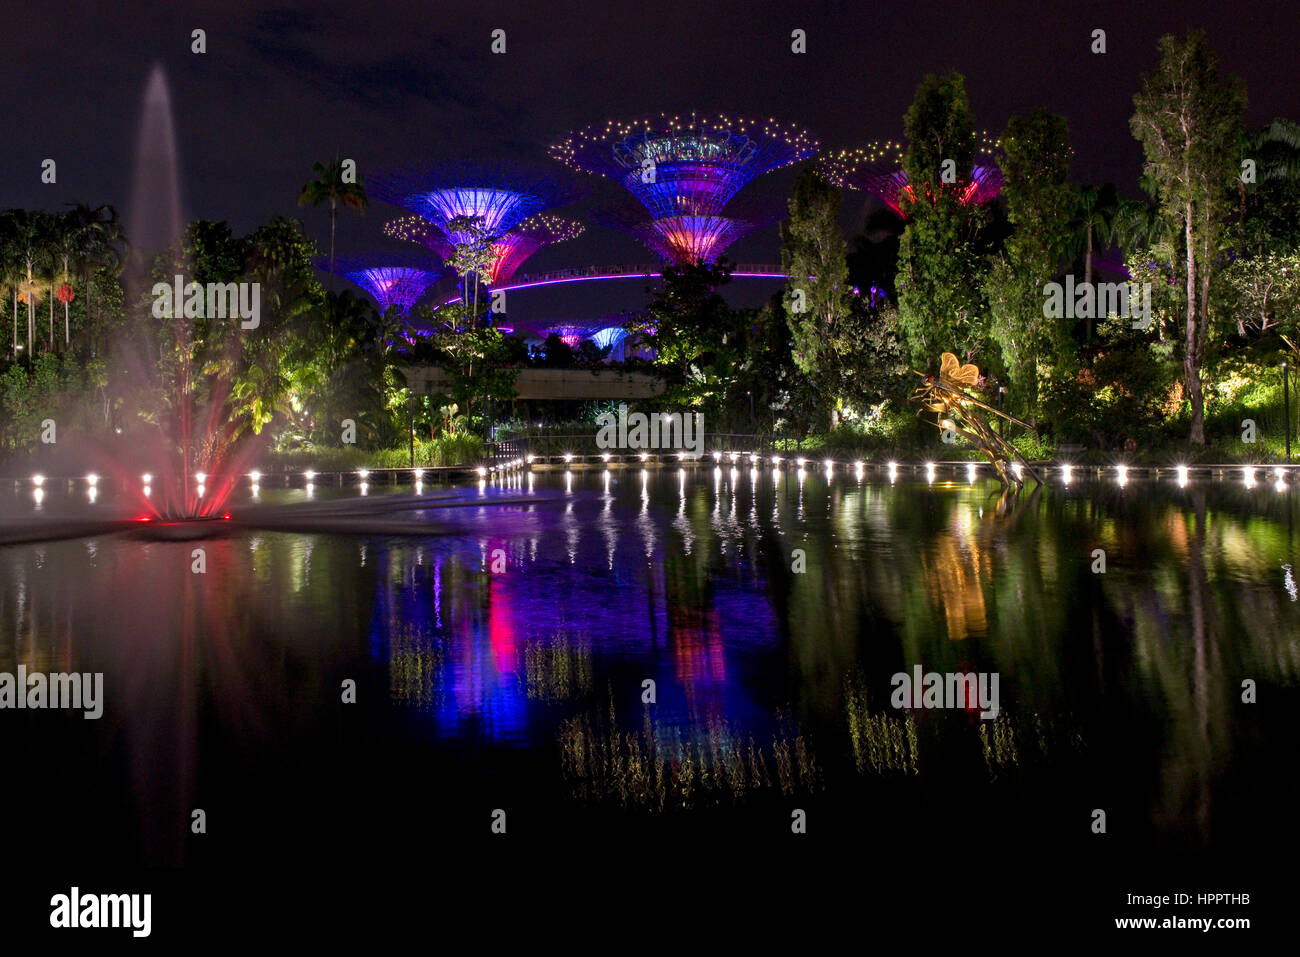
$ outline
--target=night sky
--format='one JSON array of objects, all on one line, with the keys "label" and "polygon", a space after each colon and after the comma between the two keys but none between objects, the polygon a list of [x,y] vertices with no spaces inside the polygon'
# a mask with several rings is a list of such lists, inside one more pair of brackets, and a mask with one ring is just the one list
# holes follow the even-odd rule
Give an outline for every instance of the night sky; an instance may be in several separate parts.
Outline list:
[{"label": "night sky", "polygon": [[[10,5],[3,16],[6,147],[0,153],[2,205],[58,208],[67,201],[112,202],[127,216],[142,92],[152,64],[166,67],[176,112],[184,211],[189,218],[228,219],[238,232],[248,232],[274,213],[301,216],[325,249],[329,222],[325,210],[299,210],[295,199],[313,164],[339,150],[366,171],[413,162],[489,158],[549,165],[544,148],[571,127],[665,111],[731,112],[802,123],[828,148],[855,147],[876,139],[901,139],[901,118],[924,74],[953,67],[964,73],[978,127],[999,133],[1011,114],[1042,106],[1069,118],[1076,180],[1114,183],[1134,195],[1142,156],[1127,127],[1140,74],[1153,68],[1158,36],[1197,25],[1207,31],[1226,68],[1247,82],[1250,123],[1300,115],[1297,54],[1300,25],[1294,3],[1095,2],[1090,4],[825,2],[815,5],[765,2],[653,3],[321,3],[127,3],[90,2]],[[648,262],[652,258],[627,236],[594,227],[582,239],[541,251],[524,267],[532,271],[593,263]],[[339,217],[339,256],[402,246],[382,237],[379,227],[396,212],[376,203],[362,221],[350,213]],[[776,262],[779,252],[773,225],[733,246],[732,260]],[[794,175],[788,171],[764,177],[742,194],[779,205]],[[619,194],[595,177],[573,174],[589,190],[586,207]],[[865,200],[851,197],[845,208],[845,227],[860,227]],[[40,163],[47,156],[58,162],[58,184],[40,184]],[[508,53],[491,55],[489,34],[497,27],[507,30]],[[1108,53],[1089,52],[1091,30],[1107,30]],[[790,32],[807,30],[807,54],[790,53]],[[207,53],[190,53],[191,30],[207,31]]]}]

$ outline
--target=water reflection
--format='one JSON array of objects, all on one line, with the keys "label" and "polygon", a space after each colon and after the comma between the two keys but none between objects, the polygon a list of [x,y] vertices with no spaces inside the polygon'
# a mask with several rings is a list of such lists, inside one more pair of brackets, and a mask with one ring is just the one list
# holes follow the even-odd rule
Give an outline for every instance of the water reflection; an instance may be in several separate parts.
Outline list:
[{"label": "water reflection", "polygon": [[[340,678],[376,674],[382,707],[428,731],[431,742],[403,757],[437,764],[440,749],[481,745],[531,757],[528,774],[562,782],[570,799],[663,811],[869,787],[884,778],[924,787],[1033,787],[1049,777],[1087,794],[1104,785],[1123,790],[1141,829],[1169,840],[1212,843],[1236,787],[1226,769],[1274,762],[1291,747],[1282,727],[1257,724],[1241,697],[1244,678],[1258,683],[1260,699],[1296,685],[1300,658],[1292,491],[1262,497],[1234,483],[1084,483],[1006,498],[986,479],[934,482],[927,476],[861,482],[800,470],[796,482],[759,469],[530,473],[528,494],[473,483],[445,517],[410,533],[333,535],[241,530],[206,542],[207,574],[191,573],[188,546],[116,536],[0,548],[0,670],[104,670],[107,722],[126,757],[120,785],[140,819],[179,821],[140,853],[154,864],[185,859],[184,811],[204,797],[204,755],[232,747],[271,751],[317,725],[333,727]],[[969,711],[898,710],[889,705],[890,675],[920,665],[935,672],[998,672],[1003,710],[990,722]],[[383,504],[378,485],[366,507]],[[44,504],[62,510],[60,492]]]}]

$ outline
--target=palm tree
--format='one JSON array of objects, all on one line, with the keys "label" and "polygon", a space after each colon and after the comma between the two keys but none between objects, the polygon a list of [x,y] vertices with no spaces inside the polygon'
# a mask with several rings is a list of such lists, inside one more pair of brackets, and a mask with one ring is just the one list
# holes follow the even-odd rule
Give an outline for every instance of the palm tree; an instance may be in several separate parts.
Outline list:
[{"label": "palm tree", "polygon": [[[122,256],[119,246],[122,235],[117,211],[110,203],[94,207],[78,202],[65,215],[79,238],[73,245],[75,251],[72,260],[82,278],[81,283],[85,298],[85,315],[87,323],[92,323],[91,305],[92,285],[90,281],[91,273],[98,269],[120,267]],[[69,264],[65,260],[65,274]]]},{"label": "palm tree", "polygon": [[7,210],[0,214],[0,283],[10,288],[13,302],[12,316],[13,320],[10,359],[17,359],[18,343],[17,306],[18,302],[20,261],[18,245],[18,233],[15,214],[16,210]]},{"label": "palm tree", "polygon": [[332,292],[335,252],[335,234],[338,207],[340,203],[362,214],[369,204],[359,174],[355,183],[344,183],[343,178],[343,161],[337,155],[327,163],[316,162],[311,169],[317,177],[303,186],[299,198],[299,205],[317,207],[326,202],[330,203],[330,217],[329,288]]},{"label": "palm tree", "polygon": [[[1114,240],[1114,228],[1118,201],[1113,185],[1107,184],[1100,189],[1090,186],[1083,188],[1079,191],[1074,213],[1069,224],[1072,236],[1071,253],[1075,259],[1083,258],[1085,265],[1085,283],[1091,289],[1093,274],[1093,262],[1095,251],[1107,249]],[[1089,318],[1087,322],[1087,341],[1091,340],[1093,319]]]}]

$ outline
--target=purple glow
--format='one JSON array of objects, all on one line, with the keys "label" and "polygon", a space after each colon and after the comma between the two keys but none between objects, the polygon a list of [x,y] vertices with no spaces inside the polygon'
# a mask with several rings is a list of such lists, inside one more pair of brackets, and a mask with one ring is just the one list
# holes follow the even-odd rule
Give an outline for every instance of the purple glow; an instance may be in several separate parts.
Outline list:
[{"label": "purple glow", "polygon": [[368,292],[376,301],[381,313],[386,311],[392,306],[397,306],[404,315],[409,313],[412,307],[437,278],[437,273],[429,270],[397,266],[375,266],[366,268],[353,268],[341,274]]}]

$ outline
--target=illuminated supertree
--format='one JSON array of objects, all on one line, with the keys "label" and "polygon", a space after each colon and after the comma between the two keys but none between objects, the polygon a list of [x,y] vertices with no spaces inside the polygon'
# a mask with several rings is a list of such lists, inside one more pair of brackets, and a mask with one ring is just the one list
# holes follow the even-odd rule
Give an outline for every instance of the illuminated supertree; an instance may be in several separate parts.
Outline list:
[{"label": "illuminated supertree", "polygon": [[[530,217],[499,238],[493,246],[493,258],[482,278],[490,286],[496,286],[509,281],[524,261],[544,246],[577,238],[586,230],[582,223],[547,213],[539,213]],[[435,225],[419,216],[406,216],[387,222],[383,230],[386,235],[420,244],[445,260],[454,254],[455,247]]]},{"label": "illuminated supertree", "polygon": [[[904,168],[904,147],[894,142],[885,142],[854,150],[842,150],[822,157],[818,162],[818,168],[830,183],[843,188],[866,191],[877,197],[902,218],[904,204],[913,200],[913,191]],[[994,199],[1000,191],[1003,179],[996,157],[998,141],[983,133],[969,174],[957,182],[959,199],[966,203],[981,205]]]},{"label": "illuminated supertree", "polygon": [[724,206],[742,187],[763,173],[807,159],[815,153],[819,144],[805,131],[770,120],[756,121],[724,116],[661,116],[628,122],[611,122],[578,130],[550,148],[551,157],[574,169],[607,177],[624,186],[644,204],[655,220],[670,217],[721,217]]},{"label": "illuminated supertree", "polygon": [[475,237],[455,226],[453,220],[464,218],[476,219],[490,235],[502,236],[527,218],[551,206],[571,199],[573,194],[551,175],[504,165],[453,164],[441,166],[408,168],[372,177],[369,189],[372,195],[389,204],[419,215],[439,229],[451,244],[471,243]]},{"label": "illuminated supertree", "polygon": [[545,246],[574,239],[585,231],[585,226],[580,222],[541,212],[530,217],[502,237],[494,246],[495,257],[486,277],[489,286],[495,286],[509,281],[524,261]]},{"label": "illuminated supertree", "polygon": [[363,259],[341,260],[335,262],[335,273],[344,277],[361,287],[375,300],[382,314],[390,307],[395,306],[405,315],[439,276],[439,271],[392,254],[377,254]]}]

